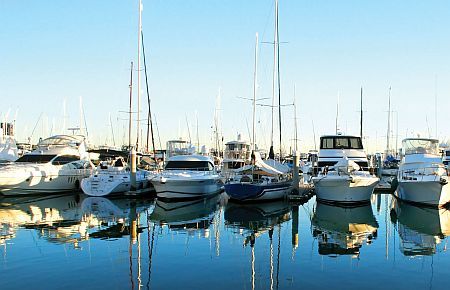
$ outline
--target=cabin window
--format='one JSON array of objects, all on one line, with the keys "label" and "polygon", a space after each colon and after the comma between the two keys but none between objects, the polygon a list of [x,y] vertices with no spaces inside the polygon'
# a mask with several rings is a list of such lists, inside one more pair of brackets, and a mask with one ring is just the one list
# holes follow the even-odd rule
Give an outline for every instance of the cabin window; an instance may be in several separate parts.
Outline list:
[{"label": "cabin window", "polygon": [[349,148],[349,142],[348,138],[336,138],[335,141],[335,148],[338,149],[345,149]]},{"label": "cabin window", "polygon": [[74,161],[78,161],[81,159],[77,156],[71,155],[62,155],[64,156],[59,156],[51,163],[54,165],[63,165]]},{"label": "cabin window", "polygon": [[363,149],[361,139],[359,138],[349,138],[350,142],[350,149]]},{"label": "cabin window", "polygon": [[175,170],[186,169],[191,170],[208,171],[213,170],[213,166],[210,162],[206,161],[168,161],[168,162],[165,168],[167,170]]},{"label": "cabin window", "polygon": [[28,154],[30,155],[25,155],[16,160],[16,162],[21,162],[26,163],[24,162],[35,163],[46,163],[53,159],[56,155],[32,155]]},{"label": "cabin window", "polygon": [[321,145],[321,149],[331,149],[335,148],[333,146],[333,138],[323,138],[322,141]]},{"label": "cabin window", "polygon": [[450,156],[450,150],[448,151],[446,151],[446,156]]}]

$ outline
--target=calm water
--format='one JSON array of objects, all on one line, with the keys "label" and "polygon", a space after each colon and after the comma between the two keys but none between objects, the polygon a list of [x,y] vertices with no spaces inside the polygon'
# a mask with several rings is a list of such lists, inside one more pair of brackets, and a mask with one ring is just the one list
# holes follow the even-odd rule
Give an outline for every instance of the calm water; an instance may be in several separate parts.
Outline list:
[{"label": "calm water", "polygon": [[450,232],[450,214],[446,211],[420,208],[396,202],[389,194],[374,195],[371,205],[354,208],[341,208],[316,203],[315,197],[301,207],[283,202],[249,205],[238,205],[227,202],[223,195],[206,201],[175,203],[164,203],[152,200],[140,200],[91,198],[81,195],[67,195],[48,198],[0,198],[0,289],[245,289],[298,289],[303,288],[374,289],[378,288],[397,289],[448,289],[450,278],[450,257],[447,251],[447,236]]}]

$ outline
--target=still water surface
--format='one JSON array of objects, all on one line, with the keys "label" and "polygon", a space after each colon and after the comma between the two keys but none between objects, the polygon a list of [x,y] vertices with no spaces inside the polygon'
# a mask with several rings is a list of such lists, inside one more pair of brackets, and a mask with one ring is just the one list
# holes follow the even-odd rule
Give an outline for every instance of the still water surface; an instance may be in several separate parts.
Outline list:
[{"label": "still water surface", "polygon": [[450,215],[448,211],[421,208],[397,202],[389,194],[374,194],[371,205],[353,208],[343,208],[317,203],[314,197],[304,205],[297,206],[284,202],[244,205],[227,202],[225,193],[209,200],[169,203],[149,199],[142,200],[94,198],[77,194],[52,197],[0,198],[0,289],[286,289],[315,288],[322,289],[334,287],[341,289],[448,289],[450,278],[450,257],[447,251],[448,236],[450,232]]}]

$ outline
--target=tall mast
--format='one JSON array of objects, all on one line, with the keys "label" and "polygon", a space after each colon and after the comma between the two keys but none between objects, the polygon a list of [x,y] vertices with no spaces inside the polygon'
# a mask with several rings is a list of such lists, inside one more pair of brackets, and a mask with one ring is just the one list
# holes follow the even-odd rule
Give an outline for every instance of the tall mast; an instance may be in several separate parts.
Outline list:
[{"label": "tall mast", "polygon": [[296,111],[297,113],[296,104],[296,87],[294,84],[294,103],[293,101],[294,110],[295,130],[294,134],[295,138],[294,142],[294,149],[297,153],[298,149],[298,135],[297,120],[297,116]]},{"label": "tall mast", "polygon": [[128,145],[130,151],[131,149],[131,137],[132,119],[132,89],[133,71],[133,62],[131,62],[130,75],[129,94],[129,126],[128,130],[129,136]]},{"label": "tall mast", "polygon": [[258,52],[258,33],[256,33],[255,40],[255,49],[254,70],[254,74],[253,95],[253,104],[252,127],[252,147],[253,155],[256,150],[255,139],[255,132],[256,112],[256,105],[257,85],[257,72]]},{"label": "tall mast", "polygon": [[278,103],[279,123],[279,138],[280,154],[279,158],[281,162],[282,154],[282,134],[281,113],[281,96],[280,75],[280,65],[279,44],[279,39],[278,10],[278,0],[276,0],[276,35],[277,55],[277,70],[278,90]]},{"label": "tall mast", "polygon": [[138,36],[138,49],[137,70],[137,74],[138,72],[137,79],[137,129],[136,148],[137,152],[139,149],[139,145],[140,123],[140,98],[141,94],[140,83],[140,69],[141,47],[141,42],[142,20],[142,4],[141,0],[137,0],[139,1],[139,15]]},{"label": "tall mast", "polygon": [[438,122],[437,101],[437,75],[435,75],[435,136],[437,140],[438,138]]},{"label": "tall mast", "polygon": [[363,136],[363,89],[361,85],[360,100],[360,137],[362,140]]},{"label": "tall mast", "polygon": [[276,78],[277,56],[277,43],[278,37],[277,35],[278,31],[277,27],[278,21],[278,0],[275,0],[274,24],[274,39],[273,46],[274,44],[273,55],[273,70],[272,91],[272,96],[271,117],[271,147],[270,149],[269,158],[274,158],[274,156],[270,156],[271,155],[273,155],[274,145],[274,110],[275,106],[276,90]]},{"label": "tall mast", "polygon": [[388,104],[388,120],[387,137],[386,150],[388,155],[389,154],[390,148],[390,125],[391,119],[390,121],[391,113],[391,87],[389,87]]}]

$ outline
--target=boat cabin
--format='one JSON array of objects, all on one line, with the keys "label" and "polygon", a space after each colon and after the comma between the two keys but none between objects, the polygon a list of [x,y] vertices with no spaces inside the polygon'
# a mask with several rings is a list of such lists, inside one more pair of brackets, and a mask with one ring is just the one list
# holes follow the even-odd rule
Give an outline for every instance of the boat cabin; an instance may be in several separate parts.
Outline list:
[{"label": "boat cabin", "polygon": [[360,166],[362,170],[368,170],[368,160],[363,147],[361,137],[357,136],[339,135],[327,135],[320,138],[320,149],[318,159],[318,167],[322,168],[326,166],[333,166],[340,160],[346,156],[350,160],[354,161]]},{"label": "boat cabin", "polygon": [[209,157],[198,155],[183,155],[185,156],[179,155],[181,156],[175,156],[170,158],[166,163],[165,170],[179,170],[200,171],[214,171],[215,167],[212,161]]}]

